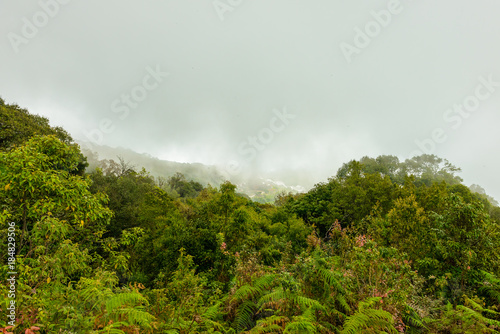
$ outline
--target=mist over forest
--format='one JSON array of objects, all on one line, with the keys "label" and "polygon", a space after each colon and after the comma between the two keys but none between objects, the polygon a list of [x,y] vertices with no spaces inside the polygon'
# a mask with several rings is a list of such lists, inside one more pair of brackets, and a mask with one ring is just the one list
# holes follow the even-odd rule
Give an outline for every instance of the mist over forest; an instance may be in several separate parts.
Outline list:
[{"label": "mist over forest", "polygon": [[151,2],[127,1],[32,0],[0,3],[0,181],[0,232],[4,246],[0,255],[0,333],[157,333],[180,334],[203,333],[500,333],[500,181],[498,177],[500,132],[499,4],[491,1],[376,0],[372,2],[227,0]]},{"label": "mist over forest", "polygon": [[[500,181],[497,177],[499,132],[495,128],[499,121],[500,84],[497,6],[489,1],[478,2],[379,0],[364,4],[319,0],[313,4],[281,0],[272,2],[213,0],[198,2],[171,1],[145,5],[138,2],[33,0],[1,3],[2,33],[0,63],[0,94],[6,100],[50,119],[51,124],[64,127],[77,141],[113,147],[123,147],[164,160],[217,166],[221,169],[255,175],[286,172],[298,179],[282,181],[309,187],[332,176],[343,163],[366,156],[395,155],[402,161],[423,154],[434,154],[462,167],[461,176],[467,185],[478,184],[500,201]],[[307,184],[301,184],[302,175],[309,175]]]}]

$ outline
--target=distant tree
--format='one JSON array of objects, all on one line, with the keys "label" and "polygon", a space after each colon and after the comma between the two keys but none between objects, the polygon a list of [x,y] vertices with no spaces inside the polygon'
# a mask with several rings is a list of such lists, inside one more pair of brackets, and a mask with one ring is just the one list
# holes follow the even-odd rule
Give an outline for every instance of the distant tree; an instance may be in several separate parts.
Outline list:
[{"label": "distant tree", "polygon": [[434,155],[425,154],[405,160],[402,164],[401,167],[405,174],[415,175],[417,184],[424,184],[429,186],[434,182],[439,182],[444,181],[450,185],[460,184],[463,180],[458,176],[454,174],[461,171],[461,169],[451,164],[448,160],[440,158]]},{"label": "distant tree", "polygon": [[[440,158],[434,155],[424,154],[419,156],[413,157],[404,161],[399,161],[398,157],[387,155],[381,155],[376,158],[364,157],[360,160],[362,171],[369,174],[378,173],[389,176],[392,182],[399,184],[403,184],[406,176],[414,175],[416,184],[424,184],[429,186],[434,182],[439,182],[444,181],[451,185],[460,184],[463,180],[455,174],[461,170],[451,164],[448,160]],[[340,172],[343,168],[347,168],[345,163]]]},{"label": "distant tree", "polygon": [[178,193],[181,198],[190,197],[196,197],[203,188],[201,184],[192,180],[187,181],[184,175],[180,173],[176,173],[176,174],[172,176],[167,180],[167,184],[174,190]]},{"label": "distant tree", "polygon": [[131,164],[129,161],[125,161],[124,157],[118,156],[119,163],[120,167],[120,176],[136,173],[136,166]]},{"label": "distant tree", "polygon": [[308,194],[299,195],[297,199],[291,199],[293,203],[291,210],[309,224],[313,224],[318,228],[321,235],[325,237],[328,230],[337,220],[344,226],[351,225],[355,226],[377,206],[385,213],[389,210],[396,189],[390,178],[379,173],[368,174],[363,171],[363,165],[354,160],[340,167],[335,177],[330,179],[328,183],[317,184]]},{"label": "distant tree", "polygon": [[112,160],[103,162],[110,162],[104,170],[99,168],[89,176],[92,180],[91,190],[95,193],[102,192],[107,194],[109,198],[109,207],[115,214],[109,225],[107,236],[114,237],[119,237],[123,230],[136,227],[141,227],[147,219],[145,212],[150,207],[147,204],[148,194],[155,194],[157,190],[154,179],[144,171],[137,173],[126,166],[120,165]]},{"label": "distant tree", "polygon": [[[7,104],[2,100],[0,107],[0,151],[4,151],[9,150],[24,143],[34,136],[54,135],[65,144],[70,145],[77,146],[69,134],[62,127],[51,127],[47,118],[37,115],[30,114],[27,110],[22,108],[17,105],[11,105]],[[83,175],[85,169],[88,165],[87,161],[84,155],[79,151],[79,159],[77,167],[72,173],[74,174]]]},{"label": "distant tree", "polygon": [[498,201],[496,200],[492,197],[486,194],[486,193],[485,189],[480,186],[476,184],[472,184],[469,188],[473,193],[477,193],[478,194],[482,197],[486,198],[492,205],[498,207],[499,205]]},{"label": "distant tree", "polygon": [[404,178],[404,174],[402,172],[401,164],[398,157],[389,155],[381,155],[374,159],[366,156],[360,159],[362,166],[363,171],[368,174],[379,173],[383,176],[388,175],[392,182],[398,183],[402,182]]}]

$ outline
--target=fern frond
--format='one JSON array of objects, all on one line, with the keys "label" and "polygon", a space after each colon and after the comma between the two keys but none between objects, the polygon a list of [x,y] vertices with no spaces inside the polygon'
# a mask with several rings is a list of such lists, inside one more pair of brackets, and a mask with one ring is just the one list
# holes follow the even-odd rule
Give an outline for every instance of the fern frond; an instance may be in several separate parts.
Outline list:
[{"label": "fern frond", "polygon": [[115,334],[126,334],[125,332],[118,328],[120,327],[130,325],[126,322],[115,322],[110,324],[104,328],[98,331],[98,333]]},{"label": "fern frond", "polygon": [[480,288],[479,287],[478,291],[480,294],[486,296],[495,302],[500,304],[500,290],[495,289],[494,287],[488,286],[484,286]]},{"label": "fern frond", "polygon": [[345,297],[347,293],[346,290],[341,283],[340,279],[336,276],[334,272],[326,268],[327,264],[325,259],[316,254],[315,257],[315,270],[321,281],[323,282],[325,290],[328,291],[333,290],[335,293],[334,298],[337,303],[345,313],[351,313],[351,308],[347,301]]},{"label": "fern frond", "polygon": [[271,302],[283,301],[286,300],[286,294],[283,289],[283,287],[280,287],[270,292],[261,297],[258,302],[259,305],[264,305]]},{"label": "fern frond", "polygon": [[424,324],[423,320],[414,309],[407,305],[406,304],[405,309],[405,310],[402,315],[403,320],[406,325],[413,328],[426,328],[425,324]]},{"label": "fern frond", "polygon": [[482,271],[485,281],[483,286],[478,289],[479,293],[487,297],[492,301],[496,303],[500,304],[500,278],[490,273],[483,271]]},{"label": "fern frond", "polygon": [[294,299],[294,303],[298,305],[301,309],[310,309],[317,310],[326,311],[325,307],[319,302],[316,300],[309,298],[301,296],[296,296]]},{"label": "fern frond", "polygon": [[271,333],[280,333],[282,332],[282,328],[280,326],[276,325],[270,325],[264,327],[258,326],[253,328],[247,333],[252,334]]},{"label": "fern frond", "polygon": [[98,333],[115,334],[126,334],[125,332],[119,329],[115,328],[110,328],[108,329],[104,329],[99,331]]},{"label": "fern frond", "polygon": [[276,284],[277,280],[276,279],[278,275],[274,274],[268,274],[262,276],[255,280],[254,284],[253,284],[259,291],[263,291],[270,288],[271,287]]},{"label": "fern frond", "polygon": [[347,302],[347,301],[343,295],[338,294],[335,298],[338,303],[342,308],[345,313],[347,313],[351,312],[351,308]]},{"label": "fern frond", "polygon": [[317,271],[323,281],[325,285],[325,288],[333,287],[336,292],[345,296],[346,292],[344,288],[335,276],[334,273],[329,270],[319,267]]},{"label": "fern frond", "polygon": [[203,318],[210,319],[214,319],[219,315],[220,307],[221,303],[219,302],[209,307],[202,315]]},{"label": "fern frond", "polygon": [[285,334],[294,333],[317,333],[317,330],[315,325],[310,322],[303,320],[301,321],[296,321],[292,322],[286,326],[284,333]]},{"label": "fern frond", "polygon": [[[457,305],[456,309],[462,311],[466,316],[466,318],[476,321],[486,323],[489,325],[496,326],[500,327],[500,321],[494,320],[486,317],[481,313],[484,312],[497,316],[499,313],[489,309],[485,309],[480,305],[476,302],[471,299],[467,298],[465,301],[467,306],[463,305]],[[467,307],[470,305],[472,307]]]},{"label": "fern frond", "polygon": [[350,334],[363,333],[365,329],[373,329],[382,330],[388,333],[392,333],[396,334],[398,333],[394,326],[394,322],[390,313],[386,311],[373,308],[374,304],[382,298],[376,297],[374,298],[370,298],[365,302],[360,302],[358,309],[353,315],[348,317],[341,332],[343,334]]},{"label": "fern frond", "polygon": [[252,300],[247,300],[240,305],[237,310],[235,322],[236,328],[238,331],[247,328],[252,327],[253,323],[253,316],[257,310],[257,306]]},{"label": "fern frond", "polygon": [[480,273],[482,273],[487,281],[494,285],[500,286],[500,278],[495,275],[492,274],[488,272],[483,271]]},{"label": "fern frond", "polygon": [[475,322],[485,322],[491,325],[500,325],[500,322],[487,318],[483,316],[479,313],[474,310],[462,305],[458,305],[457,304],[456,309],[461,311],[464,313],[465,319]]},{"label": "fern frond", "polygon": [[153,316],[144,310],[140,308],[136,307],[137,308],[126,308],[120,310],[116,313],[125,315],[128,320],[128,322],[142,326],[146,328],[150,328],[150,323],[154,321],[155,319]]},{"label": "fern frond", "polygon": [[98,278],[93,279],[82,277],[78,285],[79,288],[84,301],[87,302],[92,303],[91,309],[93,310],[100,309],[101,305],[102,305],[114,295],[111,288],[115,283],[114,279],[115,277],[111,274],[107,272],[101,271],[96,274]]},{"label": "fern frond", "polygon": [[250,299],[254,296],[259,293],[258,289],[250,285],[245,285],[238,288],[238,290],[232,295],[233,300],[240,302],[246,300],[246,299]]},{"label": "fern frond", "polygon": [[269,274],[260,277],[253,282],[252,284],[248,284],[240,287],[234,294],[232,298],[236,301],[242,301],[254,298],[264,293],[268,289],[276,283],[276,279],[277,275],[273,274]]},{"label": "fern frond", "polygon": [[[220,330],[224,331],[224,326],[214,319],[216,319],[219,315],[220,317],[220,307],[221,303],[219,302],[209,307],[201,316],[203,323],[207,328]],[[218,332],[214,332],[214,334],[216,333]]]},{"label": "fern frond", "polygon": [[466,298],[465,300],[466,306],[470,306],[473,310],[481,312],[484,311],[483,307],[475,301],[469,298]]},{"label": "fern frond", "polygon": [[281,332],[284,326],[290,319],[284,316],[279,316],[273,315],[257,321],[257,325],[248,333],[272,333]]},{"label": "fern frond", "polygon": [[116,310],[123,306],[127,305],[135,305],[145,303],[147,303],[147,299],[140,294],[135,292],[127,292],[125,293],[120,293],[116,294],[110,298],[106,303],[106,308],[107,312],[111,314]]},{"label": "fern frond", "polygon": [[150,323],[154,321],[154,317],[143,309],[139,304],[148,304],[147,299],[139,293],[135,292],[127,292],[125,293],[120,293],[113,296],[106,302],[106,309],[109,315],[120,318],[124,316],[128,319],[129,322],[148,328],[150,328]]},{"label": "fern frond", "polygon": [[174,329],[170,329],[168,330],[167,330],[163,333],[168,334],[178,334],[178,330]]},{"label": "fern frond", "polygon": [[307,308],[302,315],[294,317],[292,322],[287,325],[285,329],[284,333],[317,333],[318,331],[325,332],[329,332],[325,327],[318,323],[313,308]]},{"label": "fern frond", "polygon": [[[225,327],[225,326],[216,321],[213,321],[208,319],[204,319],[203,322],[204,326],[207,328],[211,329],[215,329],[224,331]],[[213,333],[219,333],[218,331],[216,332],[210,332]]]}]

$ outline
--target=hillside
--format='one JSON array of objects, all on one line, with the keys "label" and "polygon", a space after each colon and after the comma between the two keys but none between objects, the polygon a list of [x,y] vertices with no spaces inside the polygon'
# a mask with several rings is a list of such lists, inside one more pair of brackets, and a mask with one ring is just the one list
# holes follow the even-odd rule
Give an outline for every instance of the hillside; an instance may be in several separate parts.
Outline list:
[{"label": "hillside", "polygon": [[148,154],[135,152],[129,149],[120,147],[114,148],[108,146],[92,144],[91,145],[87,142],[79,142],[83,152],[87,158],[89,165],[87,169],[90,173],[97,167],[103,164],[103,160],[112,160],[118,163],[120,158],[125,162],[138,171],[144,168],[155,178],[161,177],[167,179],[178,173],[183,174],[186,179],[198,182],[205,186],[210,185],[217,187],[221,185],[224,181],[228,180],[237,185],[238,191],[245,194],[256,201],[264,203],[272,203],[278,194],[292,192],[292,193],[305,192],[307,189],[303,186],[295,184],[289,185],[282,181],[270,179],[267,175],[256,176],[254,175],[229,175],[216,166],[209,166],[199,163],[182,163],[157,159]]},{"label": "hillside", "polygon": [[137,170],[144,168],[154,177],[163,177],[167,178],[172,176],[176,173],[180,173],[184,174],[186,178],[199,182],[206,186],[210,184],[214,186],[219,186],[224,180],[222,176],[214,166],[208,166],[198,163],[183,163],[161,160],[144,153],[138,153],[122,147],[112,148],[108,146],[91,144],[84,142],[79,142],[83,152],[87,157],[89,164],[88,170],[92,171],[99,166],[100,161],[105,160],[113,160],[119,163],[119,158],[121,158]]}]

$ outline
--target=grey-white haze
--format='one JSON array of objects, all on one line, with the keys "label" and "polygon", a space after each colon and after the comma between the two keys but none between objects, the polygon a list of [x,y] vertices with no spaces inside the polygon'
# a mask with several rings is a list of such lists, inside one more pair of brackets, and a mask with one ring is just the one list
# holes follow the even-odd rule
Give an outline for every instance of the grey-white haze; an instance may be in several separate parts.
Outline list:
[{"label": "grey-white haze", "polygon": [[395,155],[403,159],[419,153],[434,153],[460,167],[466,185],[479,184],[491,195],[500,200],[499,156],[500,86],[500,2],[491,0],[467,1],[392,0],[388,1],[264,0],[172,0],[168,1],[82,0],[0,0],[0,95],[8,103],[16,103],[32,112],[48,117],[52,125],[63,126],[75,138],[112,146],[122,146],[167,160],[211,164],[226,168],[232,164],[256,172],[284,170],[310,174],[316,182],[325,181],[345,162],[365,156]]}]

